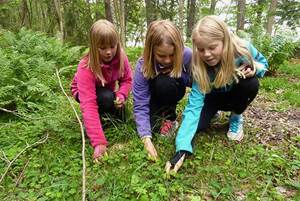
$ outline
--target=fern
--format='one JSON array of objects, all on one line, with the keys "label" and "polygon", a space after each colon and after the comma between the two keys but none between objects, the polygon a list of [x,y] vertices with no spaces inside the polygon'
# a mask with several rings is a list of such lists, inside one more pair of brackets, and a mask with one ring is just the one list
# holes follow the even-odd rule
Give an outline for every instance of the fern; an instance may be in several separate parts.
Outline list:
[{"label": "fern", "polygon": [[[82,47],[74,47],[70,48],[54,38],[46,37],[43,33],[30,31],[23,28],[16,34],[4,30],[0,30],[0,60],[1,64],[0,68],[2,76],[0,78],[0,107],[10,107],[13,105],[17,110],[29,112],[40,109],[44,103],[51,102],[50,97],[53,94],[60,92],[54,75],[55,69],[77,64],[81,55]],[[72,75],[64,75],[69,77]]]}]

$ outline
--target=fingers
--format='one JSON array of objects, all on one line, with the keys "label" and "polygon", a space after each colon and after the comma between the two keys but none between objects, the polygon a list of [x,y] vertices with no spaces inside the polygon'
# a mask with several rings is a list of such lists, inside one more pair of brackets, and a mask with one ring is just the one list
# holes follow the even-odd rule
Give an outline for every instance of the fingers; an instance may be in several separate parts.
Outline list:
[{"label": "fingers", "polygon": [[184,151],[178,151],[180,152],[176,152],[175,156],[169,161],[166,163],[165,170],[167,175],[175,175],[183,164],[183,163],[188,152]]},{"label": "fingers", "polygon": [[93,159],[95,160],[92,160],[96,163],[100,162],[101,158],[105,155],[107,155],[106,151],[107,149],[106,145],[98,145],[94,148]]},{"label": "fingers", "polygon": [[240,76],[244,79],[249,78],[247,77],[252,77],[254,76],[256,72],[256,68],[254,68],[248,64],[242,64],[238,69],[240,73]]},{"label": "fingers", "polygon": [[165,166],[165,170],[167,174],[171,174],[170,173],[172,167],[172,164],[168,161]]},{"label": "fingers", "polygon": [[97,164],[100,163],[102,158],[104,157],[108,157],[108,153],[106,151],[105,153],[101,155],[96,158],[94,158],[93,162]]},{"label": "fingers", "polygon": [[182,156],[179,160],[175,165],[173,170],[176,174],[179,169],[183,164],[185,158],[185,154],[183,155]]},{"label": "fingers", "polygon": [[124,107],[123,106],[124,102],[125,101],[119,98],[120,97],[116,97],[116,99],[114,101],[115,107],[118,108]]},{"label": "fingers", "polygon": [[152,142],[150,137],[147,137],[143,138],[143,140],[144,146],[146,150],[148,153],[148,158],[152,161],[157,161],[158,159],[158,155],[156,150]]}]

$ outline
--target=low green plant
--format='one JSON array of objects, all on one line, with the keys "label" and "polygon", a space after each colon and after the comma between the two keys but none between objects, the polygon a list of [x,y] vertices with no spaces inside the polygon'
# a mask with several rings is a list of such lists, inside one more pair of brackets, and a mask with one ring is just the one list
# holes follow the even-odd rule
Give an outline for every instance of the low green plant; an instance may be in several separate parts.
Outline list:
[{"label": "low green plant", "polygon": [[57,83],[54,73],[56,68],[60,68],[71,65],[78,62],[79,54],[80,56],[82,47],[69,47],[63,44],[54,38],[48,38],[45,34],[28,30],[23,28],[17,34],[4,30],[0,30],[0,58],[2,75],[0,78],[0,83],[2,83],[0,87],[0,107],[12,109],[16,109],[21,112],[26,110],[33,111],[39,109],[39,104],[45,101],[49,101],[50,94],[58,90]]},{"label": "low green plant", "polygon": [[293,56],[294,52],[298,46],[300,42],[293,41],[293,35],[290,35],[281,33],[274,36],[265,35],[261,34],[256,34],[254,38],[253,39],[254,44],[264,55],[267,58],[269,66],[267,74],[276,74],[276,73],[281,65]]}]

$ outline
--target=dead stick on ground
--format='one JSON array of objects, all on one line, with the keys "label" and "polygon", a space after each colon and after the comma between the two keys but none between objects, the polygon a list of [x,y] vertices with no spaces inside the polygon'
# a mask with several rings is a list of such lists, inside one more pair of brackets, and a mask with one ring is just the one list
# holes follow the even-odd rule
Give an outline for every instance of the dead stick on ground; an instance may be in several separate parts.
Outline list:
[{"label": "dead stick on ground", "polygon": [[8,113],[11,113],[16,116],[25,120],[31,119],[31,118],[24,115],[22,115],[14,111],[8,110],[4,108],[0,108],[0,110]]},{"label": "dead stick on ground", "polygon": [[85,137],[84,132],[83,125],[72,102],[70,98],[66,93],[62,85],[61,80],[60,78],[58,69],[56,69],[56,75],[58,79],[60,87],[62,91],[67,98],[73,110],[80,125],[81,132],[82,138],[82,162],[83,166],[82,179],[82,201],[85,201],[86,199],[86,168],[85,151]]},{"label": "dead stick on ground", "polygon": [[13,163],[18,159],[18,157],[28,149],[36,145],[44,143],[48,138],[48,132],[47,135],[41,139],[36,142],[30,145],[28,143],[27,146],[14,157],[13,160],[10,161],[8,166],[7,167],[5,171],[2,175],[0,181],[0,185],[1,183],[8,172],[8,171]]},{"label": "dead stick on ground", "polygon": [[22,179],[24,174],[25,170],[27,167],[31,158],[29,158],[26,163],[24,167],[17,180],[15,184],[16,188],[18,186]]}]

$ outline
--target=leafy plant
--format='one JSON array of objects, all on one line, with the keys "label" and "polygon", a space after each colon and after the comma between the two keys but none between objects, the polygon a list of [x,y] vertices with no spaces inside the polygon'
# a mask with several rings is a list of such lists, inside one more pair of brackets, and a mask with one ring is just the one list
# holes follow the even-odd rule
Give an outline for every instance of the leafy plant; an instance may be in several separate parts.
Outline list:
[{"label": "leafy plant", "polygon": [[281,33],[283,34],[279,34],[272,37],[267,35],[261,34],[257,34],[253,41],[255,45],[264,55],[267,59],[269,64],[268,72],[266,73],[271,74],[275,74],[280,66],[282,64],[293,56],[295,50],[297,46],[297,42],[293,41],[292,39],[292,35],[285,34]]},{"label": "leafy plant", "polygon": [[1,30],[0,35],[0,61],[2,64],[0,68],[2,73],[0,80],[1,83],[3,83],[0,87],[0,107],[22,110],[28,110],[32,111],[38,109],[38,104],[49,100],[50,94],[58,89],[56,80],[54,76],[55,68],[59,68],[77,63],[79,56],[81,53],[81,47],[68,48],[68,46],[61,43],[56,39],[46,37],[43,33],[29,31],[23,28],[19,32],[15,34],[9,31]]}]

